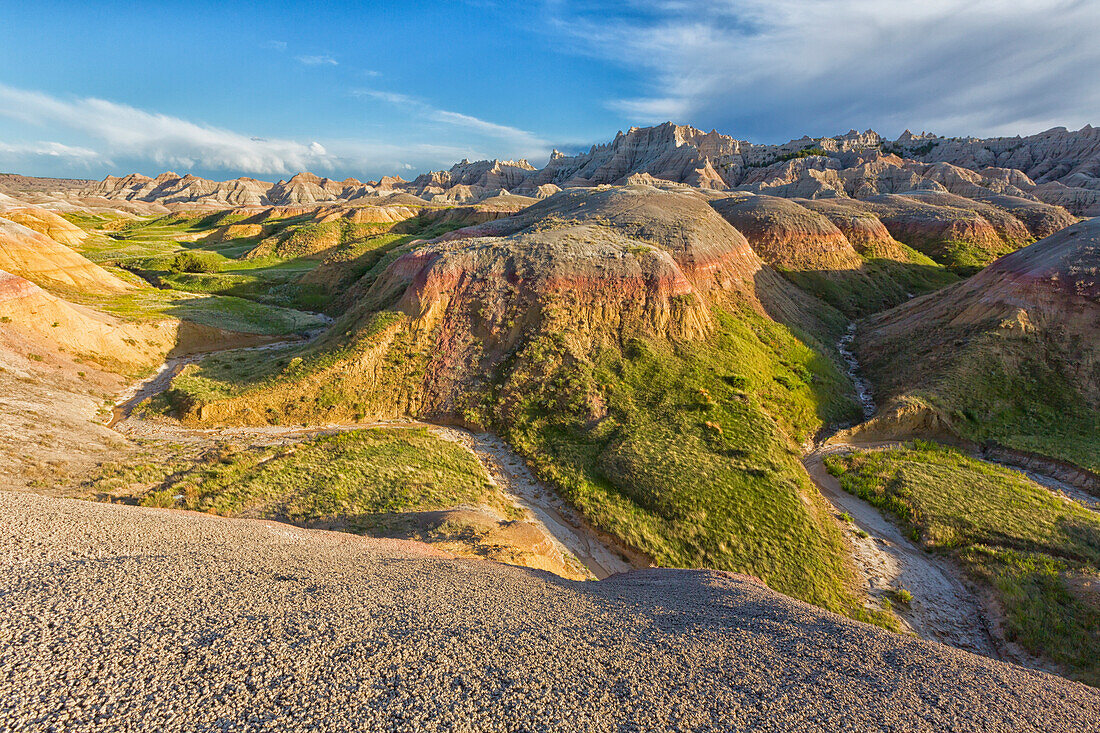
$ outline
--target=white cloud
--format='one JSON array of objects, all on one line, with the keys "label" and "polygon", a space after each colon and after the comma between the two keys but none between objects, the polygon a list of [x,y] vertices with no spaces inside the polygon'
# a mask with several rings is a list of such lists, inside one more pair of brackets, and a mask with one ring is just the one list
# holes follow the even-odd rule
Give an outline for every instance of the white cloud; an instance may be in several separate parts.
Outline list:
[{"label": "white cloud", "polygon": [[532,133],[513,127],[490,122],[470,115],[444,110],[432,110],[432,119],[445,123],[469,128],[491,136],[509,138],[525,138],[534,139]]},{"label": "white cloud", "polygon": [[287,41],[270,40],[261,44],[262,48],[279,51],[286,51],[287,47]]},{"label": "white cloud", "polygon": [[100,162],[104,160],[103,156],[96,151],[83,147],[66,145],[55,141],[45,141],[36,143],[12,144],[0,142],[0,153],[19,156],[28,155],[70,159],[89,162]]},{"label": "white cloud", "polygon": [[428,107],[425,103],[411,96],[399,93],[367,89],[356,89],[351,92],[352,96],[372,99],[395,105],[409,107]]},{"label": "white cloud", "polygon": [[874,125],[886,134],[921,127],[945,134],[1009,134],[1033,132],[1055,124],[1081,126],[1100,108],[1100,47],[1094,40],[1100,29],[1100,3],[1077,0],[834,0],[665,0],[627,3],[571,3],[559,0],[550,5],[556,31],[572,39],[584,53],[642,72],[647,94],[609,100],[609,105],[639,122],[681,121],[720,129],[739,136],[775,137],[839,132]]},{"label": "white cloud", "polygon": [[96,151],[85,147],[67,145],[56,141],[43,141],[30,143],[19,143],[15,144],[0,142],[0,169],[20,172],[34,170],[38,168],[55,169],[59,167],[70,174],[79,172],[85,175],[105,165],[110,165],[111,161]]},{"label": "white cloud", "polygon": [[[45,159],[56,163],[49,170],[86,170],[93,165],[117,173],[129,173],[134,165],[149,172],[166,169],[221,171],[285,177],[302,170],[362,177],[402,170],[411,171],[448,166],[462,157],[486,157],[494,151],[478,150],[465,145],[392,140],[380,141],[349,139],[304,142],[248,135],[95,98],[63,99],[39,92],[18,89],[0,84],[0,114],[36,129],[66,128],[90,143],[85,147],[52,142],[22,144],[0,143],[0,163],[10,170],[38,169]],[[471,118],[464,125],[493,124]],[[507,134],[511,128],[498,126],[497,134]],[[385,101],[393,101],[393,95],[383,95]],[[421,103],[404,97],[413,105]]]},{"label": "white cloud", "polygon": [[334,66],[338,65],[338,61],[331,56],[323,55],[300,55],[295,57],[296,60],[301,63],[308,66],[316,66],[329,65]]},{"label": "white cloud", "polygon": [[332,166],[333,161],[319,144],[306,144],[291,140],[254,138],[224,129],[195,123],[172,116],[148,112],[132,107],[94,98],[67,100],[36,92],[0,85],[0,114],[34,126],[60,125],[79,132],[102,143],[100,153],[78,147],[71,150],[86,150],[85,159],[94,154],[106,158],[150,160],[160,166],[236,170],[265,174],[283,174],[314,167]]},{"label": "white cloud", "polygon": [[355,96],[372,99],[409,110],[422,119],[470,130],[480,135],[502,142],[507,150],[506,155],[522,156],[535,158],[548,156],[550,149],[547,141],[528,131],[515,127],[496,123],[466,114],[437,108],[421,99],[400,93],[368,89],[358,89],[351,92]]}]

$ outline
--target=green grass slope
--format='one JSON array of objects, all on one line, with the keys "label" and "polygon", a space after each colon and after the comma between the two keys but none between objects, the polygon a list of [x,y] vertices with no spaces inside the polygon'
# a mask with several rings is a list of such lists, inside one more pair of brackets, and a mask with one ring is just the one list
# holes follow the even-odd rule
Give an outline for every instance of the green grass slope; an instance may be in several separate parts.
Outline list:
[{"label": "green grass slope", "polygon": [[1005,257],[968,280],[870,318],[861,325],[857,346],[863,365],[875,383],[880,404],[894,400],[935,413],[938,422],[959,437],[978,442],[990,442],[1067,461],[1094,472],[1100,471],[1100,283],[1100,219],[1078,223]]}]

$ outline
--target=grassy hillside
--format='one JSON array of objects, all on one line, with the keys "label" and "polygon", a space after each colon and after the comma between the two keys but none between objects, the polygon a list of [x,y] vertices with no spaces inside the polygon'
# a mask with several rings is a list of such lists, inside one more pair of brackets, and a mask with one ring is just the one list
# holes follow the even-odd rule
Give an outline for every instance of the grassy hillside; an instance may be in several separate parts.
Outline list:
[{"label": "grassy hillside", "polygon": [[589,571],[572,555],[562,551],[493,483],[485,468],[469,451],[422,428],[371,428],[310,437],[299,441],[246,447],[222,441],[198,452],[193,445],[165,456],[163,447],[141,459],[102,466],[100,473],[85,485],[85,494],[103,500],[136,502],[146,506],[171,507],[235,517],[267,518],[313,527],[427,542],[447,552],[547,570],[571,579],[589,578]]},{"label": "grassy hillside", "polygon": [[241,223],[251,219],[246,213],[218,212],[204,215],[180,214],[123,222],[86,216],[77,220],[83,227],[100,232],[87,242],[82,252],[95,262],[126,269],[164,289],[237,298],[271,306],[307,310],[324,310],[345,287],[365,272],[385,252],[419,238],[435,237],[462,225],[462,221],[421,223],[419,218],[401,223],[399,234],[392,224],[354,223],[344,218],[318,223],[310,213],[267,218],[261,224]]},{"label": "grassy hillside", "polygon": [[[70,218],[93,233],[84,243],[80,253],[100,264],[118,278],[138,287],[125,292],[72,293],[69,298],[128,320],[154,320],[169,316],[216,328],[260,335],[291,335],[318,327],[324,320],[299,309],[310,307],[307,288],[300,288],[294,283],[306,271],[293,262],[243,263],[244,269],[252,268],[255,272],[220,270],[237,265],[236,258],[246,250],[232,240],[207,250],[188,240],[209,231],[226,216],[185,217],[174,215],[147,220],[126,220],[87,215]],[[279,297],[269,298],[264,294],[275,291]],[[151,282],[161,287],[148,287]]]},{"label": "grassy hillside", "polygon": [[[490,381],[468,391],[459,410],[466,420],[495,428],[596,525],[670,566],[718,568],[755,574],[777,589],[834,610],[890,625],[893,620],[863,611],[839,531],[824,502],[800,469],[798,443],[829,422],[849,420],[858,415],[847,380],[832,363],[794,336],[789,329],[746,309],[735,313],[717,311],[718,332],[706,342],[677,344],[642,338],[592,354],[572,352],[566,336],[543,334],[530,340]],[[256,358],[256,354],[222,354],[190,368],[174,381],[171,396],[176,405],[205,405],[213,414],[273,423],[366,418],[387,409],[398,415],[420,386],[426,361],[402,313],[376,314],[349,345],[337,350],[314,347]]]},{"label": "grassy hillside", "polygon": [[800,466],[795,441],[808,437],[825,422],[852,418],[856,412],[846,381],[829,361],[801,343],[785,328],[749,312],[716,314],[721,328],[708,343],[674,345],[636,338],[621,349],[605,349],[588,360],[572,355],[564,341],[549,335],[529,343],[517,357],[515,367],[466,411],[469,418],[489,420],[594,522],[669,566],[717,568],[752,573],[782,591],[832,609],[853,612],[853,593],[846,587],[852,580],[839,534],[821,498],[809,484]]},{"label": "grassy hillside", "polygon": [[1008,637],[1031,651],[1069,668],[1080,680],[1100,685],[1100,600],[1095,589],[1100,579],[1100,517],[1079,505],[1066,501],[1014,471],[980,462],[955,449],[918,441],[904,448],[827,457],[826,464],[845,489],[884,509],[912,530],[929,550],[949,554],[995,593],[1006,614]]},{"label": "grassy hillside", "polygon": [[861,326],[855,347],[883,405],[894,399],[927,406],[941,425],[958,436],[978,442],[991,442],[1068,461],[1094,471],[1100,470],[1100,314],[1100,284],[1097,279],[1097,264],[1100,253],[1100,218],[1082,221],[1004,257],[967,280],[867,319]]},{"label": "grassy hillside", "polygon": [[338,519],[362,531],[383,532],[404,512],[452,508],[461,504],[487,504],[513,515],[515,509],[505,502],[476,458],[459,445],[441,440],[422,428],[406,429],[367,429],[328,435],[285,446],[226,449],[207,456],[206,460],[172,473],[140,499],[146,506],[170,506],[231,516],[261,516],[301,522]]},{"label": "grassy hillside", "polygon": [[1025,317],[962,323],[944,318],[897,328],[885,338],[886,330],[859,339],[861,361],[874,382],[879,396],[902,397],[911,404],[928,406],[956,436],[979,443],[992,442],[1017,450],[1031,452],[1063,460],[1093,471],[1100,471],[1100,411],[1096,403],[1100,372],[1089,353],[1096,346],[1049,320],[1037,329]]},{"label": "grassy hillside", "polygon": [[504,229],[514,233],[410,248],[400,245],[378,256],[349,290],[350,307],[319,341],[277,352],[223,353],[186,368],[174,381],[168,397],[186,423],[233,424],[353,422],[405,416],[461,420],[497,431],[595,525],[668,566],[712,568],[750,573],[783,592],[837,611],[889,625],[894,619],[866,612],[839,526],[800,465],[800,444],[828,424],[854,420],[859,414],[850,383],[829,355],[847,320],[833,308],[803,293],[761,263],[738,232],[695,195],[637,186],[561,193],[530,209]]},{"label": "grassy hillside", "polygon": [[981,332],[965,343],[965,358],[958,360],[940,377],[932,388],[917,394],[951,417],[953,429],[962,437],[978,442],[992,441],[1008,447],[1066,460],[1093,471],[1100,471],[1100,414],[1081,393],[1080,362],[1073,357],[1067,341],[1042,334],[1014,334]]}]

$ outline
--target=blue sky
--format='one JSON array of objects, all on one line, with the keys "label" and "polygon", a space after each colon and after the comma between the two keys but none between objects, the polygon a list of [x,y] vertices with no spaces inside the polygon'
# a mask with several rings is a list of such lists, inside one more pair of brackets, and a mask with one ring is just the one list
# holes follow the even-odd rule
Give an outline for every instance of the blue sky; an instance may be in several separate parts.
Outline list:
[{"label": "blue sky", "polygon": [[1055,125],[1080,127],[1099,106],[1100,4],[1081,0],[924,0],[652,0],[648,2],[493,1],[280,3],[276,2],[0,2],[0,170],[30,174],[84,177],[173,169],[222,179],[243,174],[275,181],[302,169],[333,176],[411,175],[467,157],[527,158],[541,166],[552,148],[575,152],[611,138],[618,129],[670,120],[765,143],[872,127],[891,136],[908,127],[946,134],[1027,134]]}]

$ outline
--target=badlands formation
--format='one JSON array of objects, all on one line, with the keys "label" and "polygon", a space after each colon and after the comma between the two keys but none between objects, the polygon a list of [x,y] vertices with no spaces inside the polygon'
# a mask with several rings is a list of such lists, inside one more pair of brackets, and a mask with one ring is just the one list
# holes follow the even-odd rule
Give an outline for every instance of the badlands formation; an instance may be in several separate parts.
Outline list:
[{"label": "badlands formation", "polygon": [[891,142],[870,131],[766,146],[668,124],[631,130],[578,156],[554,153],[543,169],[522,161],[468,161],[411,180],[334,181],[303,172],[277,184],[246,178],[220,182],[169,173],[81,182],[0,174],[0,456],[5,613],[0,629],[0,728],[117,730],[138,718],[159,729],[491,729],[1088,730],[1100,727],[1100,539],[1095,497],[1100,490],[1100,314],[1098,310],[1100,133],[1092,128],[986,140],[906,134]]},{"label": "badlands formation", "polygon": [[428,173],[409,181],[387,176],[378,181],[332,180],[305,173],[274,183],[247,178],[218,182],[168,172],[152,178],[135,174],[121,178],[108,177],[101,182],[77,182],[67,192],[91,204],[109,201],[151,205],[274,206],[360,201],[364,203],[400,196],[448,204],[474,202],[504,193],[541,198],[563,188],[625,183],[630,176],[676,182],[704,189],[738,189],[792,198],[852,197],[858,199],[917,191],[946,192],[1010,208],[1036,201],[1065,208],[1079,217],[1100,213],[1100,177],[1096,176],[1100,149],[1100,131],[1088,126],[1074,132],[1059,128],[1027,137],[980,139],[905,134],[892,142],[871,131],[830,138],[804,138],[781,145],[755,145],[717,133],[667,123],[653,128],[634,128],[583,154],[569,156],[555,151],[546,166],[538,170],[526,161],[462,161],[446,171]]}]

